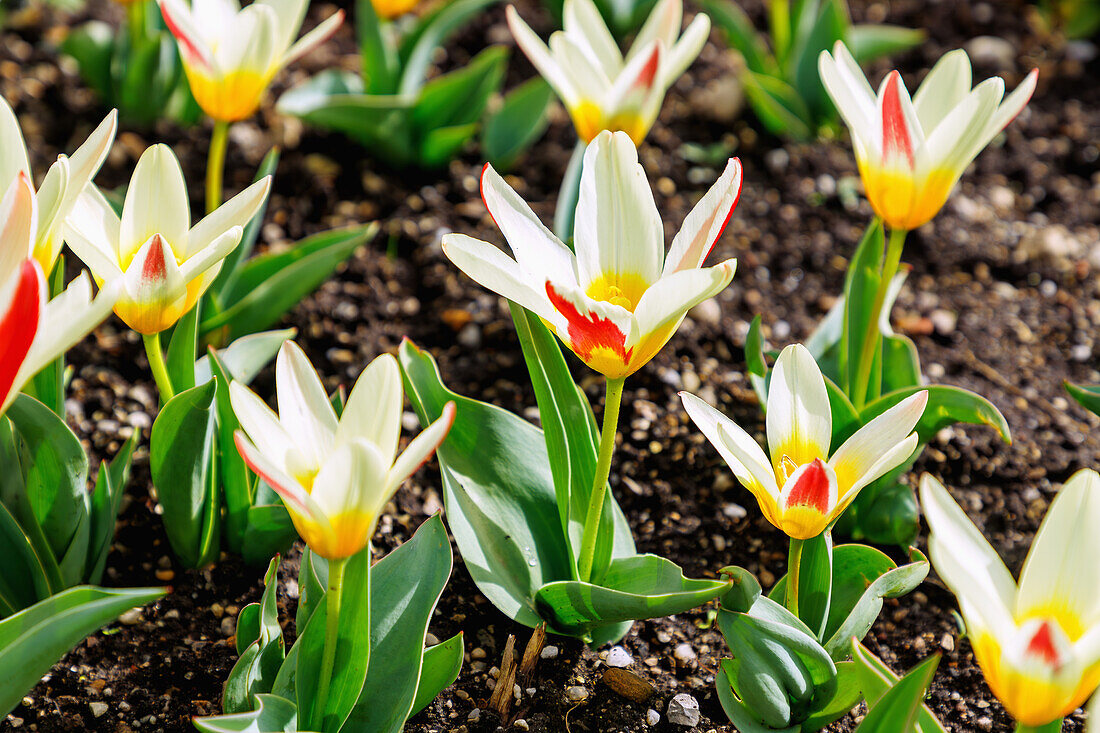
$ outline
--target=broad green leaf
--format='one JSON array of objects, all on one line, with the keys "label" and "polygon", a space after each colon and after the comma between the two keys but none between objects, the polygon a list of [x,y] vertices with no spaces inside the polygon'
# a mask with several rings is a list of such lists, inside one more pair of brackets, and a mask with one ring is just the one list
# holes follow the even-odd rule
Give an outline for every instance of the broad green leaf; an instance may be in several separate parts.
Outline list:
[{"label": "broad green leaf", "polygon": [[413,125],[422,130],[429,130],[470,124],[479,120],[490,96],[499,89],[505,73],[508,55],[507,49],[502,46],[492,46],[478,53],[466,66],[434,78],[421,88],[417,102],[411,110],[411,120]]},{"label": "broad green leaf", "polygon": [[554,217],[553,230],[561,241],[572,247],[575,213],[579,198],[579,191],[582,174],[584,154],[587,146],[583,140],[578,140],[568,162],[562,182],[559,189]]},{"label": "broad green leaf", "polygon": [[535,599],[541,615],[556,632],[580,636],[598,627],[630,621],[669,616],[695,608],[730,590],[731,581],[687,579],[677,565],[669,560],[649,554],[613,560],[599,585],[575,581],[562,581],[550,583],[540,588]]},{"label": "broad green leaf", "polygon": [[[900,679],[888,667],[865,647],[853,641],[851,651],[855,664],[864,698],[870,708],[874,707]],[[914,733],[946,733],[945,729],[926,705],[922,705],[918,713],[913,729]],[[926,683],[921,689],[927,687]]]},{"label": "broad green leaf", "polygon": [[1076,385],[1068,382],[1064,382],[1064,386],[1067,391],[1079,404],[1095,414],[1100,415],[1100,385]]},{"label": "broad green leaf", "polygon": [[789,60],[793,83],[800,96],[809,108],[814,119],[833,117],[833,105],[819,77],[818,65],[819,57],[822,51],[831,51],[836,41],[843,40],[850,25],[845,2],[841,0],[825,0],[821,7],[808,35],[798,43],[797,48]]},{"label": "broad green leaf", "polygon": [[912,29],[891,25],[862,24],[851,26],[847,31],[846,44],[859,65],[868,64],[878,59],[894,55],[920,46],[926,40],[926,32],[920,29]]},{"label": "broad green leaf", "polygon": [[446,402],[454,401],[457,408],[454,424],[436,454],[441,469],[448,522],[467,569],[480,590],[505,615],[532,628],[542,622],[534,602],[536,592],[548,583],[572,578],[542,431],[508,411],[454,393],[445,387],[432,356],[406,340],[398,351],[406,392],[419,418],[424,426],[439,417]]},{"label": "broad green leaf", "polygon": [[417,95],[424,84],[433,54],[445,41],[465,23],[479,14],[498,0],[453,0],[450,2],[438,5],[434,12],[429,12],[403,40],[399,52],[400,66],[402,70],[398,90],[402,95]]},{"label": "broad green leaf", "polygon": [[866,406],[860,413],[860,421],[865,424],[912,394],[924,390],[928,392],[928,402],[924,412],[915,429],[922,443],[927,443],[943,428],[959,423],[986,425],[995,429],[1005,443],[1011,443],[1010,429],[1005,418],[989,400],[968,390],[950,385],[913,386],[895,391]]},{"label": "broad green leaf", "polygon": [[701,0],[700,4],[709,16],[716,27],[724,32],[728,44],[742,54],[749,70],[758,74],[774,76],[778,74],[778,66],[769,51],[766,44],[745,12],[735,3],[728,0]]},{"label": "broad green leaf", "polygon": [[720,663],[720,668],[715,682],[720,703],[727,716],[740,733],[801,733],[801,727],[796,725],[779,729],[769,726],[756,714],[749,709],[735,694],[731,681],[738,678],[741,667],[739,660],[729,659],[723,659]]},{"label": "broad green leaf", "polygon": [[214,473],[215,413],[213,402],[217,385],[216,379],[174,396],[163,408],[153,425],[150,443],[150,469],[163,511],[163,521],[172,549],[182,563],[189,567],[199,567],[216,559],[217,545],[211,542],[212,525],[218,520],[210,508],[220,509]]},{"label": "broad green leaf", "polygon": [[441,518],[438,512],[423,523],[413,537],[377,563],[371,570],[371,657],[366,679],[355,705],[345,723],[345,728],[376,733],[400,733],[413,710],[420,680],[425,638],[431,617],[451,573],[452,557],[449,540]]},{"label": "broad green leaf", "polygon": [[[899,730],[917,730],[918,723],[924,710],[923,699],[926,691],[932,680],[941,657],[937,654],[922,662],[887,690],[872,706],[868,699],[869,711],[855,731],[862,733],[893,733]],[[861,649],[856,644],[855,650],[858,655]]]},{"label": "broad green leaf", "polygon": [[[841,611],[836,614],[836,618],[830,617],[830,627],[837,618],[842,619],[825,643],[825,647],[835,660],[843,659],[848,655],[852,638],[862,639],[870,629],[881,611],[884,598],[895,598],[910,592],[926,578],[930,567],[927,559],[919,550],[912,548],[910,555],[911,563],[887,570],[879,575],[867,586],[854,604],[848,607],[848,598],[837,601]],[[841,557],[854,565],[861,559],[869,566],[875,562],[870,556],[876,550],[860,545],[843,546],[857,548],[837,555],[837,568],[841,567]],[[846,577],[842,580],[847,583],[849,592],[853,582],[852,577]],[[851,608],[846,617],[839,616],[845,607]],[[856,573],[854,582],[860,582]]]},{"label": "broad green leaf", "polygon": [[255,695],[270,692],[285,656],[283,633],[279,624],[276,597],[280,557],[276,556],[270,562],[264,581],[265,589],[259,604],[250,604],[238,615],[237,634],[237,646],[240,657],[228,676],[223,693],[223,712],[230,714],[249,711],[255,707]]},{"label": "broad green leaf", "polygon": [[371,0],[357,0],[355,9],[356,13],[356,31],[362,61],[361,74],[368,92],[378,94],[388,94],[396,91],[399,71],[399,63],[390,31],[379,18]]},{"label": "broad green leaf", "polygon": [[[853,256],[846,275],[844,294],[845,311],[844,330],[840,352],[841,381],[839,385],[857,407],[864,404],[864,399],[870,390],[869,384],[857,384],[860,359],[864,349],[870,326],[877,292],[881,278],[882,261],[884,256],[885,236],[881,222],[876,219],[866,231]],[[881,380],[872,368],[868,382],[878,384]],[[879,331],[875,329],[869,333],[876,341],[879,337]]]},{"label": "broad green leaf", "polygon": [[[303,726],[328,732],[338,731],[355,705],[366,679],[371,651],[371,551],[369,546],[347,560],[342,592],[334,662],[328,696],[323,709],[317,708],[321,669],[329,608],[326,600],[319,604],[295,645],[297,703]],[[289,656],[283,668],[292,662]]]},{"label": "broad green leaf", "polygon": [[428,130],[419,142],[416,163],[421,168],[437,168],[442,167],[461,152],[462,148],[475,136],[478,126],[476,122],[456,125]]},{"label": "broad green leaf", "polygon": [[543,135],[549,124],[548,110],[554,98],[553,89],[540,77],[536,76],[505,95],[502,106],[485,121],[481,137],[482,154],[499,171],[509,170],[515,165],[525,150]]},{"label": "broad green leaf", "polygon": [[297,728],[297,708],[292,701],[272,694],[262,694],[257,696],[258,708],[253,711],[235,714],[192,719],[196,728],[205,733],[308,733]]},{"label": "broad green leaf", "polygon": [[862,691],[860,685],[859,675],[854,662],[848,661],[836,662],[837,676],[837,688],[832,698],[815,710],[802,724],[802,733],[811,733],[821,729],[849,713],[862,699]]},{"label": "broad green leaf", "polygon": [[70,31],[60,46],[61,52],[70,56],[77,61],[80,75],[83,81],[96,92],[100,99],[109,103],[113,95],[112,89],[111,60],[114,49],[115,29],[109,24],[99,21],[90,21]]},{"label": "broad green leaf", "polygon": [[419,682],[411,714],[415,715],[426,707],[438,696],[441,691],[455,682],[460,671],[464,656],[464,633],[460,633],[443,642],[424,650],[423,655]]},{"label": "broad green leaf", "polygon": [[[208,347],[207,361],[217,385],[214,398],[216,419],[215,440],[216,459],[221,487],[220,502],[224,504],[224,532],[227,546],[232,552],[241,553],[248,547],[244,537],[247,525],[248,513],[252,505],[253,487],[256,480],[236,448],[235,435],[240,425],[231,404],[229,385],[232,380],[225,367],[212,347]],[[275,553],[266,553],[266,559]]]},{"label": "broad green leaf", "polygon": [[[251,383],[257,374],[273,360],[284,342],[297,334],[297,328],[290,328],[251,334],[237,339],[227,347],[216,351],[216,357],[221,363],[228,378],[246,385]],[[211,360],[209,353],[203,355],[195,364],[195,375],[196,384],[206,383],[213,375],[211,369]]]},{"label": "broad green leaf", "polygon": [[180,319],[173,330],[167,351],[166,362],[169,377],[173,389],[177,394],[193,388],[196,384],[195,362],[197,357],[199,308],[194,307]]},{"label": "broad green leaf", "polygon": [[910,469],[919,453],[920,447],[914,455],[900,466],[864,487],[836,524],[834,530],[851,538],[885,545],[894,544],[905,548],[914,541],[919,531],[919,512],[915,492],[911,486],[902,483],[902,478]]},{"label": "broad green leaf", "polygon": [[747,69],[742,73],[742,80],[747,98],[755,114],[769,131],[780,137],[789,137],[798,140],[809,140],[812,136],[810,111],[793,87],[779,77],[756,73]]},{"label": "broad green leaf", "polygon": [[[283,504],[276,499],[276,503],[258,503],[248,508],[244,532],[242,555],[246,563],[253,565],[261,564],[264,557],[287,551],[299,535]],[[266,484],[260,483],[259,489],[267,489]],[[258,489],[257,497],[262,493]]]},{"label": "broad green leaf", "polygon": [[19,704],[22,698],[59,659],[83,639],[130,608],[148,603],[164,595],[164,588],[106,589],[82,586],[62,592],[0,622],[0,715],[6,715]]},{"label": "broad green leaf", "polygon": [[122,500],[129,477],[132,457],[142,434],[136,429],[110,462],[101,461],[95,487],[91,499],[91,524],[86,576],[87,581],[94,584],[100,582],[115,532],[116,523]]},{"label": "broad green leaf", "polygon": [[37,601],[50,595],[52,589],[61,587],[60,573],[53,558],[47,558],[52,565],[52,571],[38,554],[34,545],[5,505],[0,502],[0,552],[5,559],[4,573],[0,575],[0,618],[32,605]]}]

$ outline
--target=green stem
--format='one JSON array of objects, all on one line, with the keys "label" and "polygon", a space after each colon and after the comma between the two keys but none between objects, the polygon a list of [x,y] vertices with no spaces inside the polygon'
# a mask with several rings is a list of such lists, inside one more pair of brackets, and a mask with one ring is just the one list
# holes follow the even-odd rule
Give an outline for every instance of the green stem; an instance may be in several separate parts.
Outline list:
[{"label": "green stem", "polygon": [[326,632],[315,708],[316,720],[322,724],[324,718],[334,665],[337,647],[344,578],[348,558],[329,560],[329,576],[328,589],[325,597],[326,605]]},{"label": "green stem", "polygon": [[146,17],[147,3],[151,0],[136,0],[127,7],[127,24],[130,37],[131,53],[134,53],[141,43],[145,35],[146,27]]},{"label": "green stem", "polygon": [[166,404],[175,394],[167,369],[163,353],[160,344],[160,332],[142,336],[150,367],[160,394],[162,405]]},{"label": "green stem", "polygon": [[1045,725],[1039,726],[1029,726],[1022,723],[1017,723],[1016,733],[1060,733],[1063,726],[1064,718],[1060,718]]},{"label": "green stem", "polygon": [[803,540],[791,538],[789,548],[788,569],[786,581],[786,605],[789,611],[798,618],[799,608],[798,598],[800,579],[801,559],[804,544]]},{"label": "green stem", "polygon": [[875,297],[859,357],[856,383],[851,386],[853,403],[858,411],[866,404],[873,361],[880,339],[879,325],[881,314],[890,285],[898,271],[907,231],[903,229],[891,229],[888,240],[886,255],[881,278]]},{"label": "green stem", "polygon": [[584,153],[587,147],[583,140],[578,140],[567,166],[558,195],[554,219],[554,231],[560,240],[568,244],[574,233],[575,213],[578,200],[580,181],[582,172]]},{"label": "green stem", "polygon": [[595,547],[607,490],[607,485],[617,432],[618,420],[625,378],[607,379],[607,387],[600,444],[595,476],[586,514],[578,568],[580,580],[589,582],[594,561]]},{"label": "green stem", "polygon": [[215,120],[209,148],[206,176],[206,211],[208,215],[221,205],[223,184],[225,158],[228,138],[229,123],[221,120]]}]

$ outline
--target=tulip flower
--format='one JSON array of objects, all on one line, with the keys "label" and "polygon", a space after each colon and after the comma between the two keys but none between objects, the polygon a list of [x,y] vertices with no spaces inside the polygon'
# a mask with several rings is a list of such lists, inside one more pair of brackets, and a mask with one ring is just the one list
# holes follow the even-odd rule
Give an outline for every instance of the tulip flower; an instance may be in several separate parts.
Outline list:
[{"label": "tulip flower", "polygon": [[180,0],[158,0],[167,27],[176,39],[192,94],[202,109],[213,119],[224,122],[234,122],[250,117],[258,108],[264,92],[277,73],[331,36],[343,20],[343,11],[339,11],[295,42],[308,6],[308,0],[257,0],[242,9],[236,0],[198,0],[189,8]]},{"label": "tulip flower", "polygon": [[799,343],[784,348],[775,364],[767,400],[766,431],[770,458],[748,433],[698,397],[682,391],[681,396],[690,417],[719,452],[743,486],[754,494],[766,519],[794,540],[813,539],[830,527],[864,487],[910,458],[919,443],[914,430],[927,404],[926,390],[909,396],[862,427],[829,456],[833,425],[825,379],[809,351]]},{"label": "tulip flower", "polygon": [[[28,254],[35,258],[43,271],[48,274],[53,270],[62,246],[62,225],[80,194],[98,171],[109,151],[115,135],[117,123],[117,112],[112,110],[81,146],[70,156],[60,155],[47,172],[36,195],[37,225]],[[0,189],[7,191],[21,173],[30,180],[32,176],[27,148],[18,122],[10,105],[0,97]]]},{"label": "tulip flower", "polygon": [[0,415],[10,406],[23,386],[40,370],[74,345],[110,313],[118,289],[116,284],[107,285],[93,300],[90,281],[86,274],[79,275],[56,299],[48,301],[49,291],[43,269],[37,260],[28,256],[39,230],[38,207],[34,190],[27,175],[20,170],[7,189],[0,203]]},{"label": "tulip flower", "polygon": [[547,47],[510,5],[507,11],[508,23],[519,46],[566,106],[573,120],[578,136],[585,142],[592,141],[602,130],[625,131],[639,145],[655,121],[667,90],[695,59],[704,45],[710,30],[710,18],[700,12],[681,37],[682,0],[659,0],[625,58],[592,0],[565,0],[563,11],[563,30],[552,34]]},{"label": "tulip flower", "polygon": [[866,192],[875,213],[893,229],[910,230],[925,224],[937,214],[965,169],[984,147],[1024,109],[1035,88],[1038,70],[1032,70],[1023,82],[1006,98],[1004,81],[994,76],[971,89],[971,65],[965,50],[950,51],[937,62],[911,99],[898,71],[891,71],[876,94],[844,43],[837,41],[832,55],[823,50],[818,60],[822,82],[850,130],[857,161]]},{"label": "tulip flower", "polygon": [[612,380],[626,378],[652,359],[673,334],[690,308],[724,289],[733,277],[736,261],[731,259],[707,268],[700,267],[721,234],[737,202],[742,182],[740,161],[731,160],[720,178],[690,213],[665,256],[663,226],[634,145],[625,133],[604,131],[586,149],[576,215],[575,255],[539,221],[535,214],[488,164],[483,171],[481,189],[485,203],[516,257],[512,260],[492,244],[459,234],[446,234],[442,246],[448,257],[472,279],[538,315],[580,359]]},{"label": "tulip flower", "polygon": [[378,17],[387,20],[391,20],[406,14],[410,12],[419,2],[419,0],[372,0],[372,5]]},{"label": "tulip flower", "polygon": [[315,371],[299,347],[288,340],[281,349],[276,364],[277,415],[254,392],[236,381],[230,385],[231,403],[243,430],[236,433],[236,444],[245,462],[281,496],[299,533],[314,553],[331,560],[349,558],[368,545],[383,507],[404,480],[417,470],[444,439],[456,415],[454,404],[449,402],[441,417],[415,438],[401,455],[396,455],[401,427],[403,392],[398,362],[389,353],[377,357],[359,377],[338,420]]},{"label": "tulip flower", "polygon": [[1085,468],[1072,476],[1053,500],[1028,553],[1017,585],[1002,560],[941,484],[926,473],[921,479],[920,496],[930,530],[929,547],[934,567],[958,599],[977,661],[994,693],[1022,726],[1043,727],[1073,712],[1100,684],[1100,566],[1095,559],[1100,555],[1100,474]]}]

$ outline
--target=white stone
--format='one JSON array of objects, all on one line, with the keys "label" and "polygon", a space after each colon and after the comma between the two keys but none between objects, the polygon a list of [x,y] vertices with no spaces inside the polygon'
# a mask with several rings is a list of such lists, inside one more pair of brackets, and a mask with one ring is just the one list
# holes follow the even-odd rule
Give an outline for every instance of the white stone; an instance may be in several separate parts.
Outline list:
[{"label": "white stone", "polygon": [[546,645],[542,650],[540,654],[542,659],[553,659],[557,657],[559,653],[559,647],[552,645]]},{"label": "white stone", "polygon": [[623,646],[614,646],[608,653],[605,663],[610,667],[622,668],[629,667],[634,661],[629,652]]},{"label": "white stone", "polygon": [[648,726],[653,727],[657,725],[660,721],[661,717],[658,711],[652,708],[647,710],[646,715],[646,722]]},{"label": "white stone", "polygon": [[667,708],[667,715],[669,722],[686,727],[693,727],[699,724],[700,718],[699,702],[692,696],[685,693],[680,693],[673,697]]},{"label": "white stone", "polygon": [[566,691],[566,698],[572,702],[579,702],[584,700],[588,697],[588,693],[587,689],[581,686],[571,686]]}]

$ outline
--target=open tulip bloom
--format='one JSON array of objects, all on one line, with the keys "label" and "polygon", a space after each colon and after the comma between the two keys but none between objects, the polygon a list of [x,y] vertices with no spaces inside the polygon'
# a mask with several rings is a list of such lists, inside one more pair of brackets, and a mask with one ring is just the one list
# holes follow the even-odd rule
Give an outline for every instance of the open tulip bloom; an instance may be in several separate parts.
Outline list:
[{"label": "open tulip bloom", "polygon": [[1055,497],[1031,545],[1017,585],[1004,563],[939,481],[926,474],[921,479],[921,501],[930,529],[929,548],[934,567],[957,598],[976,657],[992,690],[1025,731],[1060,720],[1081,705],[1100,683],[1100,536],[1095,530],[1100,520],[1100,475],[1088,469],[1075,473]]},{"label": "open tulip bloom", "polygon": [[37,205],[35,193],[27,175],[20,170],[0,201],[0,415],[4,412],[16,397],[19,391],[35,374],[81,339],[110,313],[118,290],[117,283],[110,283],[93,300],[91,283],[86,273],[79,276],[56,298],[48,300],[49,291],[41,265],[29,253],[38,230]]},{"label": "open tulip bloom", "polygon": [[857,161],[866,192],[874,211],[893,229],[910,230],[925,224],[937,214],[967,166],[989,142],[1023,110],[1035,89],[1038,70],[1032,70],[1013,92],[1006,97],[1004,80],[995,76],[971,88],[971,63],[965,51],[958,49],[945,54],[934,66],[911,99],[898,71],[891,71],[876,94],[846,46],[838,41],[832,54],[823,50],[818,61],[822,82],[850,130]]},{"label": "open tulip bloom", "polygon": [[918,446],[918,436],[914,431],[927,403],[927,391],[916,392],[859,429],[829,457],[832,423],[829,399],[823,376],[808,349],[797,343],[784,348],[775,365],[767,401],[766,428],[769,456],[746,431],[693,394],[680,393],[688,414],[729,465],[736,477],[756,498],[766,519],[794,540],[810,540],[826,531],[858,494],[862,488],[907,460]]},{"label": "open tulip bloom", "polygon": [[[109,151],[115,135],[117,123],[117,113],[112,110],[72,156],[60,155],[47,172],[36,195],[37,225],[27,254],[33,256],[47,275],[52,271],[62,246],[62,225],[81,193],[98,171]],[[7,191],[21,173],[30,181],[32,177],[27,148],[14,112],[6,100],[0,97],[0,188]]]},{"label": "open tulip bloom", "polygon": [[578,136],[585,142],[592,141],[602,130],[625,131],[637,145],[645,138],[656,119],[667,90],[695,59],[704,45],[710,30],[709,16],[699,13],[681,37],[682,0],[660,0],[643,26],[630,50],[624,57],[592,0],[565,0],[563,11],[563,30],[551,34],[548,47],[520,17],[512,5],[507,10],[508,22],[519,46],[566,106],[573,120]]},{"label": "open tulip bloom", "polygon": [[417,470],[445,438],[455,416],[453,403],[397,456],[404,393],[397,361],[387,353],[376,358],[360,376],[339,419],[335,413],[318,376],[299,346],[289,341],[283,344],[276,362],[277,415],[254,392],[236,381],[230,385],[232,406],[243,429],[236,434],[236,444],[245,462],[277,492],[284,502],[298,532],[313,552],[329,560],[342,560],[356,554],[368,545],[383,507],[404,480]]},{"label": "open tulip bloom", "polygon": [[308,0],[258,0],[242,9],[236,0],[194,0],[190,8],[180,0],[158,0],[166,24],[178,43],[185,72],[193,95],[206,114],[218,121],[232,122],[248,118],[257,110],[264,92],[277,73],[331,36],[343,20],[343,12],[339,11],[295,42],[308,7]]}]

